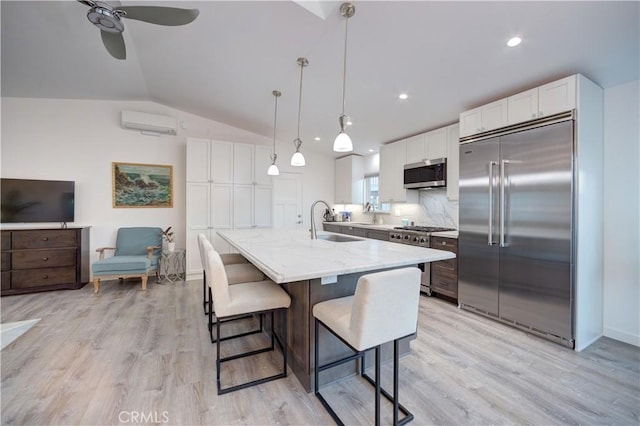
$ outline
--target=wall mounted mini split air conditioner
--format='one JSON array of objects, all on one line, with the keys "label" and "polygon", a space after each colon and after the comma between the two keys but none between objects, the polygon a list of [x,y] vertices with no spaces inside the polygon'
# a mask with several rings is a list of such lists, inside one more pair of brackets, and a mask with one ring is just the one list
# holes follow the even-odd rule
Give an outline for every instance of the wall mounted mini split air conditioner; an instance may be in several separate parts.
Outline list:
[{"label": "wall mounted mini split air conditioner", "polygon": [[131,111],[122,110],[121,115],[121,121],[122,127],[126,129],[139,130],[144,134],[169,135],[177,135],[178,123],[175,117],[153,114]]}]

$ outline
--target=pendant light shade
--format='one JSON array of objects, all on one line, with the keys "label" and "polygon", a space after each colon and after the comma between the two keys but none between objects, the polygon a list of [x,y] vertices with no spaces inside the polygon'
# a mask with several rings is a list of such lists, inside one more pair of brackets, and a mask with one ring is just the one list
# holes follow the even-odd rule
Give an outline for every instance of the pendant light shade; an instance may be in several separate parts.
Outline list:
[{"label": "pendant light shade", "polygon": [[271,92],[275,98],[274,126],[273,147],[273,152],[271,156],[272,162],[267,171],[268,176],[275,176],[279,175],[279,170],[276,164],[277,157],[276,150],[276,134],[277,112],[277,103],[278,99],[281,95],[280,91],[275,90]]},{"label": "pendant light shade", "polygon": [[300,138],[300,122],[301,108],[302,90],[303,70],[310,62],[305,58],[302,57],[297,59],[297,62],[300,67],[300,77],[299,100],[298,116],[297,127],[297,137],[293,142],[296,149],[295,153],[291,156],[291,166],[300,167],[306,164],[303,154],[299,151],[302,144],[302,140]]},{"label": "pendant light shade", "polygon": [[355,6],[351,3],[343,3],[340,8],[341,16],[346,17],[345,26],[344,61],[343,74],[342,112],[339,118],[340,131],[334,142],[333,150],[337,152],[349,152],[353,150],[353,144],[351,139],[345,130],[345,124],[349,121],[349,117],[345,113],[346,83],[347,50],[348,23],[349,19],[355,14]]}]

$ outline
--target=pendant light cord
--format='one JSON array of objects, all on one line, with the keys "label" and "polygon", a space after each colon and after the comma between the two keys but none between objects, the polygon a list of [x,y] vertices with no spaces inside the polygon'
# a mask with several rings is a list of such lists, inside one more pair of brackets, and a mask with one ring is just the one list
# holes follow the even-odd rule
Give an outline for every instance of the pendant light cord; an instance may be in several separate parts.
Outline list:
[{"label": "pendant light cord", "polygon": [[274,122],[273,141],[273,152],[275,155],[276,149],[276,131],[277,113],[278,95],[275,95],[274,93],[275,99],[275,103]]},{"label": "pendant light cord", "polygon": [[342,115],[346,114],[345,113],[345,107],[346,87],[346,83],[347,61],[347,50],[348,28],[348,24],[349,18],[347,16],[345,26],[345,40],[344,44],[343,77],[343,81],[342,104]]},{"label": "pendant light cord", "polygon": [[298,111],[297,130],[297,139],[299,139],[300,133],[300,123],[301,109],[302,89],[302,83],[303,75],[304,63],[300,63],[301,72],[300,70],[301,78],[300,76],[299,97],[299,107]]}]

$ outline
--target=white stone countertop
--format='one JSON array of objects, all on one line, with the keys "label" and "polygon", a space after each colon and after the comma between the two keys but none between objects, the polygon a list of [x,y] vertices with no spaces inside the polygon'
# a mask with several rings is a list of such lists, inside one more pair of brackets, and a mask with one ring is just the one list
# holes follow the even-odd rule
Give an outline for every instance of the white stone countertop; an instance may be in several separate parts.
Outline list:
[{"label": "white stone countertop", "polygon": [[437,232],[431,233],[432,236],[445,237],[449,238],[453,238],[458,239],[459,233],[459,231],[440,231],[442,232]]},{"label": "white stone countertop", "polygon": [[396,225],[387,225],[383,224],[383,225],[369,223],[357,222],[342,222],[334,221],[332,222],[323,222],[323,224],[335,225],[342,226],[350,226],[355,227],[372,229],[389,230],[393,230]]},{"label": "white stone countertop", "polygon": [[[312,240],[307,230],[263,229],[217,231],[219,235],[276,283],[284,283],[325,277],[330,283],[333,277],[351,273],[370,271],[394,267],[408,266],[423,263],[454,258],[456,254],[446,251],[418,247],[377,240],[361,238],[357,241],[347,242],[334,242],[320,239]],[[318,235],[345,235],[319,231]]]}]

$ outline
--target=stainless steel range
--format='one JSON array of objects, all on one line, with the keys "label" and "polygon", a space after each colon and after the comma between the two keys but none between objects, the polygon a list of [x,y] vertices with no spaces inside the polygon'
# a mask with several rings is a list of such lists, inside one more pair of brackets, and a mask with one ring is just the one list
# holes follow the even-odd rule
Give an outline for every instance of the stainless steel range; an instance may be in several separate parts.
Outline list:
[{"label": "stainless steel range", "polygon": [[[424,226],[404,226],[402,227],[396,227],[389,233],[389,241],[404,244],[430,248],[430,241],[431,233],[456,230],[452,228]],[[421,291],[430,296],[431,294],[430,269],[430,263],[424,263],[417,266],[422,270],[421,283]]]}]

